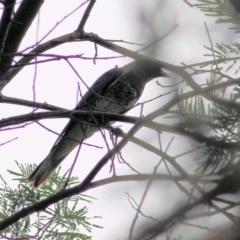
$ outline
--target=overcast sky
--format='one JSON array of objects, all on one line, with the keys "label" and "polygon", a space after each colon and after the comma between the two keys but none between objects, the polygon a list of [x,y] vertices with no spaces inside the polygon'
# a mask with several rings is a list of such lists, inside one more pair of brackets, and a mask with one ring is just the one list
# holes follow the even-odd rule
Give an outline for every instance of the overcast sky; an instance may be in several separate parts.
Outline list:
[{"label": "overcast sky", "polygon": [[[197,9],[189,7],[184,1],[154,0],[149,1],[143,0],[97,0],[87,23],[85,31],[97,34],[104,39],[122,40],[135,43],[147,44],[164,35],[177,25],[175,30],[168,36],[144,53],[169,63],[179,65],[183,62],[189,64],[210,60],[202,55],[207,52],[202,45],[210,45],[204,23],[206,22],[212,37],[213,42],[233,41],[231,32],[226,36],[226,27],[216,25],[213,18],[207,18]],[[32,86],[35,72],[37,72],[36,85],[36,101],[48,103],[70,109],[75,108],[77,92],[77,85],[80,80],[65,61],[61,60],[38,65],[36,70],[34,66],[25,67],[3,90],[4,95],[24,99],[33,100]],[[85,193],[98,198],[89,207],[91,216],[103,216],[95,222],[105,228],[93,230],[93,240],[106,240],[110,239],[119,240],[126,239],[135,211],[128,202],[126,192],[138,200],[142,195],[140,183],[114,184],[89,191]],[[16,137],[19,139],[0,147],[1,173],[6,179],[10,179],[7,169],[17,170],[15,160],[21,163],[40,163],[48,153],[57,136],[35,124],[13,131],[0,132],[0,144]],[[38,17],[34,22],[19,50],[22,50],[33,44],[44,36],[60,21],[69,13],[83,2],[78,0],[61,1],[57,0],[46,0]],[[92,60],[70,60],[80,75],[89,86],[105,71],[117,65],[122,66],[131,61],[128,57],[112,60],[98,60],[95,66]],[[104,148],[98,149],[84,145],[73,173],[82,180],[106,151],[105,144],[99,133],[86,141]],[[122,152],[125,159],[138,169],[151,172],[159,157],[132,144],[128,144]],[[176,187],[167,184],[161,187],[163,191],[149,193],[148,203],[144,208],[149,215],[156,213],[150,206],[161,205],[159,212],[161,216],[169,212],[172,206],[178,202],[172,203],[174,196],[178,194]],[[76,42],[62,45],[54,49],[49,50],[48,53],[63,54],[83,54],[87,57],[93,57],[95,52],[94,44],[85,42]],[[74,31],[77,27],[85,8],[83,7],[59,24],[42,42]],[[143,95],[139,102],[145,101],[169,90],[158,87],[155,80],[147,84]],[[32,109],[1,104],[0,109],[0,118],[31,112]],[[64,119],[40,121],[45,125],[55,131],[60,132],[68,120]],[[137,136],[155,145],[158,144],[156,134],[142,129]],[[118,54],[98,46],[98,57],[117,56]],[[63,169],[69,169],[77,151],[73,151],[66,159],[62,165]],[[159,100],[149,104],[144,110],[145,115],[163,103]],[[96,178],[111,177],[108,163]],[[131,170],[118,163],[117,174],[132,174]],[[116,43],[135,51],[141,47],[130,44]],[[141,109],[137,108],[127,114],[138,116]],[[183,142],[176,144],[182,149],[187,149],[188,142]],[[163,147],[166,147],[170,137],[166,136]],[[123,125],[125,133],[131,125]],[[168,84],[166,78],[162,84]],[[82,83],[81,90],[86,91]],[[124,124],[118,122],[117,127]]]}]

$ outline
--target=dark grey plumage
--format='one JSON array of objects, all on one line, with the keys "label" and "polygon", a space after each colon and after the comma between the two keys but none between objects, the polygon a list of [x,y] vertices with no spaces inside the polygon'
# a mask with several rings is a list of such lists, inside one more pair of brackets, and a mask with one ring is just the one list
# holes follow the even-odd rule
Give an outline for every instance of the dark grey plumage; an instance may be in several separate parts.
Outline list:
[{"label": "dark grey plumage", "polygon": [[[89,122],[92,118],[91,111],[101,111],[122,114],[129,110],[137,102],[141,95],[147,82],[157,77],[166,76],[159,65],[145,60],[137,60],[120,68],[114,68],[106,72],[98,78],[92,86],[86,93],[75,108],[79,110],[89,110],[89,116],[79,118],[80,121]],[[33,184],[34,188],[37,188],[44,184],[54,170],[76,146],[87,138],[91,137],[94,133],[98,131],[100,127],[91,124],[87,125],[79,122],[73,119],[71,119],[65,127],[58,138],[47,156],[33,172],[28,178],[27,181]]]}]

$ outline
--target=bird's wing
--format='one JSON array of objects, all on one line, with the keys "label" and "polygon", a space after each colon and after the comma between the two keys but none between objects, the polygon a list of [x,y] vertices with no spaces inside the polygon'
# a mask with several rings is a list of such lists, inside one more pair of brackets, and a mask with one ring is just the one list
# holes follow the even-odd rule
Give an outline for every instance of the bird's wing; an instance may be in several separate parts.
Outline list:
[{"label": "bird's wing", "polygon": [[92,98],[93,100],[96,96],[102,96],[102,92],[103,93],[119,79],[124,73],[123,71],[122,71],[118,68],[113,68],[106,72],[97,79],[94,83],[88,90],[82,98],[78,104],[75,109],[80,109],[86,106],[86,102],[88,104],[92,102]]},{"label": "bird's wing", "polygon": [[[86,110],[88,105],[91,107],[91,103],[93,102],[96,95],[100,96],[111,86],[123,75],[123,71],[122,71],[118,68],[114,68],[110,70],[101,75],[87,91],[79,102],[75,109],[75,110],[79,110],[81,109]],[[64,128],[55,142],[53,146],[50,151],[50,152],[54,150],[57,145],[59,144],[62,139],[67,136],[69,132],[71,132],[74,127],[77,120],[71,119],[70,119],[68,123]]]}]

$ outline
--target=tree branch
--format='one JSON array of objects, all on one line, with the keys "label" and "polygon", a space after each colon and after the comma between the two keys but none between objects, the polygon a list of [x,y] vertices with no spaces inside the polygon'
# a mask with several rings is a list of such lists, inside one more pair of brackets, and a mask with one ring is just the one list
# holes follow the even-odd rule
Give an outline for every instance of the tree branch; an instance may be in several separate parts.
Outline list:
[{"label": "tree branch", "polygon": [[[20,5],[9,27],[9,30],[5,39],[5,42],[4,47],[2,53],[16,53],[20,44],[22,41],[26,33],[34,19],[42,5],[44,1],[45,0],[23,0]],[[2,57],[1,61],[0,76],[1,81],[5,81],[1,79],[7,71],[11,66],[12,61],[12,57]]]},{"label": "tree branch", "polygon": [[128,133],[116,146],[105,154],[102,158],[95,166],[86,177],[80,184],[76,186],[62,191],[44,200],[40,201],[40,202],[29,207],[27,207],[16,213],[11,216],[0,223],[0,231],[4,230],[6,228],[17,221],[35,212],[37,212],[43,210],[49,206],[59,201],[70,197],[78,194],[86,190],[91,182],[95,177],[98,173],[108,161],[110,159],[124,147],[130,139],[140,127],[142,123],[141,120],[136,123]]},{"label": "tree branch", "polygon": [[235,169],[234,173],[228,176],[224,177],[214,189],[206,193],[199,198],[199,199],[192,203],[189,203],[175,210],[172,211],[175,212],[168,217],[164,219],[162,219],[156,224],[147,228],[139,235],[134,239],[136,240],[150,240],[154,238],[160,234],[170,229],[175,225],[178,223],[183,221],[187,216],[187,212],[199,205],[206,203],[211,207],[211,200],[215,198],[217,196],[223,194],[232,194],[240,190],[240,181],[239,168]]},{"label": "tree branch", "polygon": [[2,52],[5,42],[6,37],[8,33],[9,27],[10,25],[13,12],[16,1],[17,0],[8,0],[8,1],[3,3],[4,7],[4,9],[1,17],[0,26],[0,52]]},{"label": "tree branch", "polygon": [[[89,111],[73,110],[74,111],[68,110],[57,110],[53,112],[42,112],[25,114],[13,117],[11,117],[0,120],[0,128],[4,127],[18,124],[30,121],[34,121],[42,119],[61,118],[71,118],[82,123],[88,124],[92,122],[87,122],[79,120],[77,116],[85,117],[83,116],[89,117]],[[104,123],[110,121],[116,121],[132,123],[136,123],[136,121],[140,118],[134,117],[132,117],[119,114],[116,114],[105,112],[94,111],[90,113],[99,120],[99,124]],[[95,124],[94,118],[92,123],[93,124]]]},{"label": "tree branch", "polygon": [[65,43],[74,41],[78,40],[85,41],[90,41],[108,49],[124,55],[134,59],[149,59],[147,60],[156,62],[163,67],[167,69],[177,68],[176,67],[170,64],[165,63],[132,51],[127,49],[105,40],[97,36],[96,34],[83,32],[74,31],[74,32],[64,35],[48,41],[45,43],[39,45],[34,49],[28,53],[29,55],[22,58],[7,72],[3,78],[4,79],[0,84],[0,92],[12,79],[12,78],[18,74],[26,64],[33,60],[35,57],[44,52],[48,50],[58,46]]},{"label": "tree branch", "polygon": [[31,101],[17,98],[4,96],[5,95],[0,95],[0,103],[12,104],[24,106],[38,108],[38,109],[53,110],[51,111],[58,110],[68,110],[57,106],[55,106],[47,103],[43,103],[35,102]]},{"label": "tree branch", "polygon": [[96,1],[97,0],[90,0],[90,2],[87,7],[85,11],[78,27],[77,26],[77,31],[82,32],[84,31],[84,28],[88,18],[89,18],[90,13]]}]

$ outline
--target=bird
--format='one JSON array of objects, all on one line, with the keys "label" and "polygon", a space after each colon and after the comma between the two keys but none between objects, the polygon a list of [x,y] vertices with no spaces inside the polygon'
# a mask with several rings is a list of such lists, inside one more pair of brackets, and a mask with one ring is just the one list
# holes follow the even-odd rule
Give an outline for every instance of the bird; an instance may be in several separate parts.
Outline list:
[{"label": "bird", "polygon": [[145,86],[152,79],[159,77],[169,77],[167,73],[166,74],[158,62],[141,59],[140,60],[136,60],[122,67],[116,67],[109,70],[100,76],[86,92],[75,108],[75,110],[87,110],[89,114],[70,119],[53,145],[49,153],[46,157],[36,168],[27,179],[28,183],[32,184],[34,189],[37,189],[43,185],[48,179],[52,173],[75,147],[82,143],[86,139],[91,137],[94,133],[99,131],[100,129],[97,123],[93,124],[93,116],[92,111],[96,111],[120,114],[124,114],[134,106],[141,96]]}]

